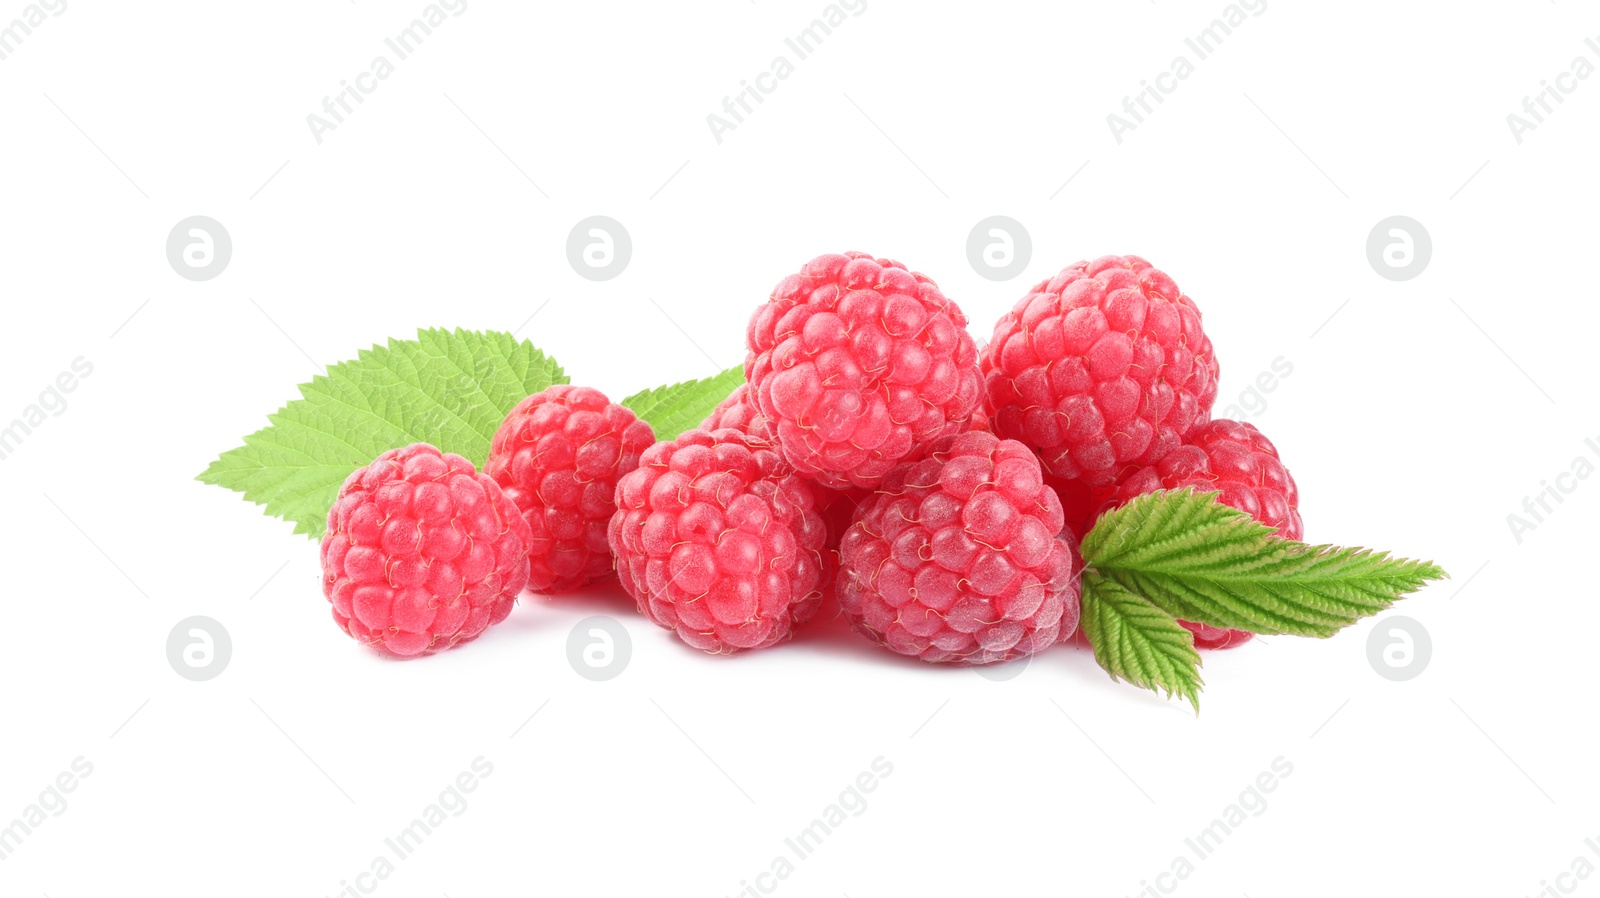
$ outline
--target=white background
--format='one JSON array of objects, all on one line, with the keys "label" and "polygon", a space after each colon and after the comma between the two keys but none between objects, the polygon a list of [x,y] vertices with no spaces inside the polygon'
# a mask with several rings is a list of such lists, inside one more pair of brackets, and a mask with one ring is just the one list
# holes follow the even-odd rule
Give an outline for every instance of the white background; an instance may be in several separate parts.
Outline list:
[{"label": "white background", "polygon": [[[472,4],[444,23],[320,145],[305,121],[420,11],[424,3],[118,4],[72,0],[0,60],[0,252],[5,278],[0,423],[9,422],[79,356],[94,365],[67,404],[0,462],[6,595],[0,826],[81,756],[94,770],[0,865],[0,893],[72,898],[149,885],[166,895],[335,895],[478,756],[494,765],[466,805],[375,888],[379,896],[737,894],[879,756],[894,770],[787,880],[759,879],[781,895],[1138,894],[1279,756],[1294,770],[1187,880],[1159,880],[1180,895],[1534,895],[1600,838],[1592,711],[1597,479],[1561,481],[1576,489],[1519,543],[1506,518],[1600,440],[1594,396],[1597,76],[1584,81],[1519,145],[1505,119],[1600,38],[1600,13],[1582,2],[1272,4],[1247,20],[1119,145],[1105,120],[1222,11],[1225,3],[924,4],[869,0],[718,144],[705,120],[823,10],[823,2]],[[1275,637],[1206,658],[1202,714],[1107,679],[1085,650],[1058,647],[1008,681],[902,661],[834,626],[808,629],[794,643],[735,659],[702,656],[645,622],[616,587],[520,604],[508,621],[465,650],[400,664],[369,655],[331,625],[312,543],[195,475],[328,364],[425,325],[517,330],[612,397],[739,363],[746,317],[780,278],[815,254],[850,248],[900,259],[936,278],[983,335],[1028,285],[1083,257],[1138,252],[1171,274],[1200,305],[1223,367],[1220,413],[1281,357],[1293,366],[1252,418],[1276,441],[1301,486],[1309,540],[1370,545],[1437,560],[1455,576],[1398,607],[1432,634],[1432,662],[1411,682],[1382,679],[1367,659],[1372,620],[1324,643]],[[610,683],[580,679],[565,657],[568,631],[591,613],[615,616],[632,632],[632,664]],[[180,279],[163,255],[168,231],[191,214],[219,219],[233,236],[232,263],[210,282]],[[190,683],[169,668],[164,643],[176,621],[201,613],[232,633],[232,662],[217,680]],[[614,281],[580,279],[564,254],[573,223],[597,213],[621,220],[635,244],[630,264]],[[967,232],[988,215],[1013,216],[1031,232],[1034,258],[1018,279],[994,284],[967,263]],[[1364,251],[1372,225],[1391,214],[1417,218],[1433,237],[1431,264],[1405,283],[1379,278]],[[1600,879],[1558,883],[1600,896]]]}]

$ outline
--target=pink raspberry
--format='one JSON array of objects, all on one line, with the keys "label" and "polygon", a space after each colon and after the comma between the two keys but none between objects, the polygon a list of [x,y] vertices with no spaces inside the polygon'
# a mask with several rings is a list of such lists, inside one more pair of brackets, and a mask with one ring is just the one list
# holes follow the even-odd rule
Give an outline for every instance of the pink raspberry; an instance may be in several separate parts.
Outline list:
[{"label": "pink raspberry", "polygon": [[510,413],[495,434],[484,472],[496,481],[521,512],[531,531],[529,587],[540,594],[569,590],[606,577],[614,569],[607,539],[608,522],[616,509],[614,498],[617,479],[638,466],[640,456],[654,441],[653,429],[627,408],[609,401],[602,392],[590,388],[556,385],[523,399]]},{"label": "pink raspberry", "polygon": [[617,487],[617,512],[610,522],[609,538],[623,586],[649,620],[674,631],[692,647],[719,653],[770,646],[789,636],[793,626],[810,619],[820,602],[825,530],[810,484],[799,478],[770,443],[732,429],[712,431],[687,430],[674,441],[657,443],[644,453],[639,468],[623,476]]},{"label": "pink raspberry", "polygon": [[844,613],[861,633],[897,652],[932,662],[991,663],[1027,655],[1054,644],[1075,630],[1079,617],[1079,585],[1058,499],[1043,483],[1038,459],[1025,445],[980,431],[942,438],[919,460],[897,466],[859,510],[841,545],[840,603]]},{"label": "pink raspberry", "polygon": [[1061,503],[1067,528],[1081,541],[1088,533],[1106,502],[1115,492],[1116,486],[1091,487],[1081,479],[1066,480],[1053,476],[1047,470],[1043,480],[1057,495]]},{"label": "pink raspberry", "polygon": [[833,618],[838,615],[837,591],[840,579],[837,575],[840,568],[840,549],[843,538],[852,525],[856,511],[874,492],[869,490],[857,489],[838,491],[816,487],[814,490],[825,529],[825,538],[823,556],[826,575],[822,582],[822,606]]},{"label": "pink raspberry", "polygon": [[[1218,501],[1276,529],[1279,536],[1299,541],[1303,535],[1303,523],[1298,510],[1298,489],[1272,443],[1251,424],[1218,418],[1192,432],[1187,443],[1155,464],[1131,474],[1102,507],[1101,514],[1149,491],[1191,488],[1198,492],[1220,491]],[[1197,648],[1225,648],[1242,644],[1254,635],[1248,632],[1179,621],[1194,634]]]},{"label": "pink raspberry", "polygon": [[921,444],[960,429],[978,403],[981,390],[975,348],[961,311],[927,276],[907,270],[901,263],[856,252],[820,256],[777,285],[769,301],[754,313],[748,325],[745,373],[761,412],[773,423],[780,451],[800,473],[831,488],[875,487],[893,466]]},{"label": "pink raspberry", "polygon": [[386,452],[347,478],[330,513],[321,546],[324,591],[338,625],[354,639],[401,656],[427,654],[473,639],[489,626],[505,619],[528,578],[529,527],[498,485],[463,458],[421,443]]},{"label": "pink raspberry", "polygon": [[985,410],[980,406],[975,408],[965,427],[965,431],[980,431],[993,433],[991,422]]},{"label": "pink raspberry", "polygon": [[700,429],[711,431],[730,428],[770,440],[772,436],[770,425],[757,406],[747,382],[739,385],[729,396],[716,406],[712,412],[700,425]]},{"label": "pink raspberry", "polygon": [[1178,623],[1193,634],[1194,646],[1201,649],[1223,649],[1236,647],[1250,640],[1254,634],[1248,631],[1217,627],[1190,621],[1179,620]]},{"label": "pink raspberry", "polygon": [[1109,256],[1073,265],[1038,285],[998,322],[980,361],[992,424],[997,435],[1021,441],[1038,452],[1048,473],[1065,480],[1083,480],[1088,487],[1112,486],[1128,469],[1153,464],[1178,447],[1193,428],[1207,421],[1216,395],[1218,367],[1196,306],[1169,277],[1138,256]]}]

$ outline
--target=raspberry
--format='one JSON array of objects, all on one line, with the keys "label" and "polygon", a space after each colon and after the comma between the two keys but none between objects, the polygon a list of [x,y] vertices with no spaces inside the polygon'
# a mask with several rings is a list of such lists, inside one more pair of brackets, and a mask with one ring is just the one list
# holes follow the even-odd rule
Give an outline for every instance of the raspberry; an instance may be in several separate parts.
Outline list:
[{"label": "raspberry", "polygon": [[751,394],[749,384],[745,383],[738,386],[729,396],[716,406],[712,412],[700,425],[700,429],[711,431],[730,428],[752,435],[770,439],[772,435],[769,423],[757,407]]},{"label": "raspberry", "polygon": [[1091,487],[1080,479],[1066,480],[1056,477],[1047,471],[1044,476],[1044,481],[1056,494],[1062,506],[1066,527],[1081,541],[1087,534],[1107,501],[1115,492],[1115,486]]},{"label": "raspberry", "polygon": [[969,432],[974,431],[993,432],[992,426],[989,417],[981,405],[975,409],[965,425],[965,431]]},{"label": "raspberry", "polygon": [[1248,631],[1215,627],[1200,623],[1180,620],[1177,622],[1192,634],[1194,646],[1201,649],[1223,649],[1236,647],[1250,640],[1255,635]]},{"label": "raspberry", "polygon": [[831,488],[873,487],[918,445],[959,430],[979,402],[981,387],[974,346],[961,311],[927,276],[907,270],[901,263],[854,252],[819,256],[777,285],[769,301],[754,313],[748,325],[745,373],[761,412],[772,422],[781,452],[800,473]]},{"label": "raspberry", "polygon": [[820,602],[825,528],[810,484],[799,478],[770,443],[732,429],[712,431],[687,430],[674,441],[657,443],[644,453],[640,466],[620,479],[616,494],[618,510],[610,523],[609,536],[622,584],[644,615],[698,649],[721,653],[769,646],[789,636],[793,626],[811,618]]},{"label": "raspberry", "polygon": [[386,452],[347,478],[330,513],[321,546],[324,592],[331,603],[334,620],[354,639],[401,656],[426,654],[473,639],[489,626],[505,619],[528,577],[529,527],[498,485],[463,458],[420,443]]},{"label": "raspberry", "polygon": [[837,597],[839,579],[837,575],[840,565],[840,547],[844,536],[850,529],[856,512],[860,505],[873,495],[873,491],[858,489],[838,491],[815,488],[819,512],[824,522],[825,536],[823,556],[826,575],[822,582],[822,597],[821,606],[836,617],[838,612]]},{"label": "raspberry", "polygon": [[[1298,489],[1272,443],[1251,424],[1217,418],[1194,431],[1186,444],[1153,465],[1131,474],[1101,509],[1102,513],[1153,490],[1192,488],[1200,492],[1220,491],[1218,501],[1272,527],[1284,538],[1299,540],[1303,537],[1303,523],[1298,510]],[[1252,633],[1181,621],[1195,636],[1195,645],[1204,648],[1228,648],[1250,640]]]},{"label": "raspberry", "polygon": [[1120,486],[1102,512],[1142,494],[1159,489],[1178,489],[1189,487],[1201,492],[1220,491],[1219,502],[1245,513],[1276,530],[1284,539],[1301,540],[1304,526],[1298,510],[1298,488],[1273,444],[1252,424],[1217,418],[1194,431],[1185,445],[1155,465],[1133,473]]},{"label": "raspberry", "polygon": [[621,475],[637,467],[641,453],[655,441],[651,428],[630,410],[612,402],[598,390],[557,384],[518,403],[495,434],[484,472],[496,481],[521,512],[531,531],[529,587],[540,594],[569,590],[606,577],[614,569],[606,537],[609,521],[615,510],[615,485]]},{"label": "raspberry", "polygon": [[1054,644],[1075,630],[1079,616],[1079,587],[1058,499],[1043,483],[1038,459],[1025,445],[980,431],[940,439],[922,459],[897,466],[859,510],[841,545],[840,607],[859,632],[897,652],[932,662],[990,663],[1027,655]]},{"label": "raspberry", "polygon": [[1112,486],[1128,469],[1153,464],[1178,447],[1193,428],[1207,421],[1216,395],[1218,367],[1195,305],[1169,277],[1138,256],[1109,256],[1072,265],[1038,285],[998,322],[980,361],[991,419],[996,435],[1021,441],[1038,452],[1048,473],[1065,480],[1083,480],[1088,487]]}]

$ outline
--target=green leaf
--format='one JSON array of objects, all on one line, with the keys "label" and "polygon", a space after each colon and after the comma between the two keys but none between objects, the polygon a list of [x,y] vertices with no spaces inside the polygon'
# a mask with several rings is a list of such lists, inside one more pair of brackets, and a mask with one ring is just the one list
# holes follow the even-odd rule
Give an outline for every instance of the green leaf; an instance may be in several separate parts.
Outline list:
[{"label": "green leaf", "polygon": [[1178,695],[1188,700],[1197,713],[1199,692],[1202,682],[1199,672],[1201,658],[1194,648],[1192,634],[1167,613],[1140,596],[1129,591],[1115,581],[1091,574],[1084,577],[1082,600],[1083,615],[1081,624],[1093,647],[1096,660],[1111,676],[1153,691],[1164,691],[1168,697]]},{"label": "green leaf", "polygon": [[735,366],[709,378],[673,384],[646,390],[628,397],[620,403],[651,425],[657,440],[672,440],[685,431],[696,427],[714,410],[715,406],[730,395],[744,380],[742,366]]},{"label": "green leaf", "polygon": [[196,479],[243,493],[245,499],[264,506],[267,513],[295,523],[294,532],[320,538],[329,509],[346,477],[387,450],[422,441],[464,456],[480,467],[486,459],[493,434],[516,402],[553,384],[568,382],[560,366],[530,344],[507,333],[433,329],[420,331],[416,340],[396,340],[360,352],[355,360],[335,364],[299,388],[302,396],[268,417],[271,425],[244,438],[244,445],[224,453]]},{"label": "green leaf", "polygon": [[1387,552],[1302,543],[1277,537],[1272,529],[1215,501],[1217,494],[1182,491],[1148,493],[1101,517],[1082,544],[1086,570],[1143,598],[1178,619],[1266,634],[1283,634],[1326,638],[1362,618],[1380,612],[1405,595],[1448,575],[1433,563],[1390,557]]}]

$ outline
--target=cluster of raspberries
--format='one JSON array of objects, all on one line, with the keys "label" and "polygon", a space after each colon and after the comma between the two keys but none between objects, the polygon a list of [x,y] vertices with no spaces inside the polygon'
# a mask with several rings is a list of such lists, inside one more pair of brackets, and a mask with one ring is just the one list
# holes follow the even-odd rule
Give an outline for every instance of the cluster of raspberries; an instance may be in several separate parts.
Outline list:
[{"label": "cluster of raspberries", "polygon": [[[563,592],[616,574],[642,614],[701,651],[724,653],[775,645],[828,607],[875,643],[924,661],[983,664],[1023,657],[1075,636],[1080,614],[1078,543],[1099,515],[1148,491],[1194,487],[1297,540],[1302,536],[1297,490],[1272,444],[1251,424],[1210,418],[1219,370],[1195,303],[1166,275],[1137,256],[1112,256],[1074,264],[1030,290],[1000,321],[980,354],[959,308],[927,277],[895,261],[853,252],[820,256],[780,282],[747,325],[746,380],[697,428],[658,443],[649,425],[593,389],[555,386],[519,403],[496,434],[482,474],[466,460],[420,444],[386,453],[347,479],[331,512],[322,548],[325,591],[339,625],[357,639],[399,655],[425,654],[471,639],[506,616],[520,591]],[[1232,647],[1252,634],[1185,623],[1200,648]]]}]

